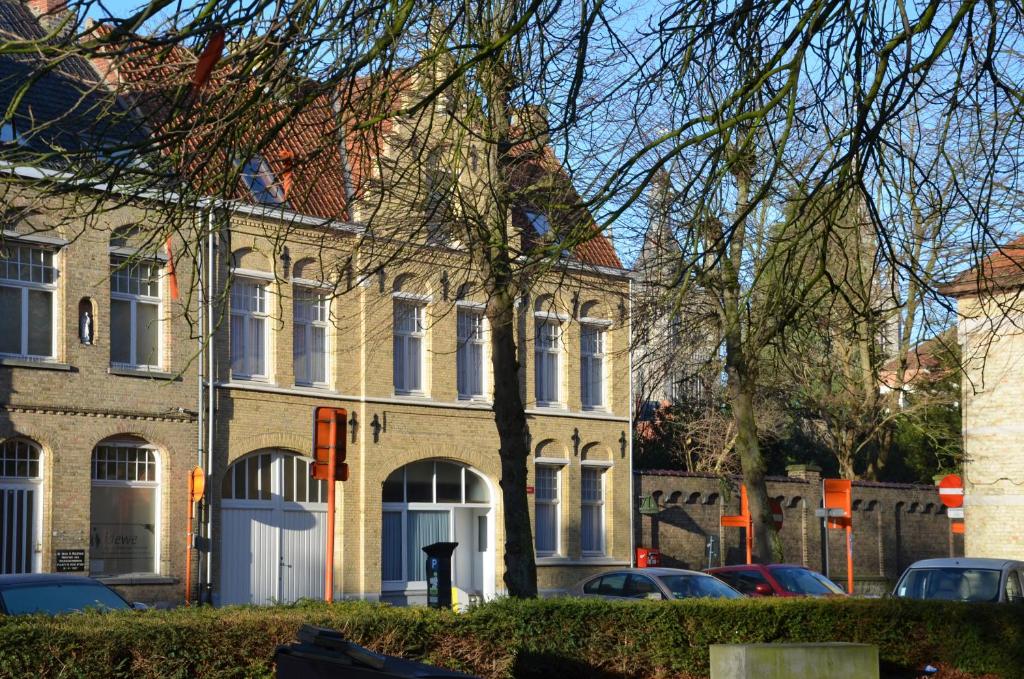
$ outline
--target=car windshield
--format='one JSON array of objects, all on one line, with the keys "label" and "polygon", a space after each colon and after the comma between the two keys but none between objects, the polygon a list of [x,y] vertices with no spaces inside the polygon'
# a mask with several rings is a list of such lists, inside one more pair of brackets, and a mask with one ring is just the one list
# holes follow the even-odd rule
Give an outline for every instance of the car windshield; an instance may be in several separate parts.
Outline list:
[{"label": "car windshield", "polygon": [[999,597],[1000,570],[949,567],[947,568],[918,568],[909,570],[900,582],[895,593],[897,597],[917,599],[965,601],[974,602],[997,602]]},{"label": "car windshield", "polygon": [[740,593],[714,577],[701,575],[667,575],[659,578],[676,599],[698,597],[725,598],[743,598]]},{"label": "car windshield", "polygon": [[12,615],[38,613],[44,613],[53,615],[94,608],[106,610],[122,610],[131,608],[123,599],[110,589],[99,584],[78,583],[70,584],[47,583],[34,585],[15,586],[0,592],[6,612]]},{"label": "car windshield", "polygon": [[807,569],[794,567],[775,567],[770,569],[772,575],[783,589],[791,593],[812,596],[821,596],[845,593],[838,586],[823,576]]}]

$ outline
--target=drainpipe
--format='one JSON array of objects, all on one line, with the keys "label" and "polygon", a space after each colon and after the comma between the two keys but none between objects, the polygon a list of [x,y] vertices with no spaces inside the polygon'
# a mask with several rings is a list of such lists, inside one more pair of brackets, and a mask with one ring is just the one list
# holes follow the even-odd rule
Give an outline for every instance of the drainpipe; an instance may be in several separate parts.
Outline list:
[{"label": "drainpipe", "polygon": [[[207,214],[209,230],[207,237],[206,260],[206,323],[208,332],[206,346],[208,361],[206,369],[206,473],[208,480],[213,478],[213,450],[214,382],[216,377],[214,361],[216,354],[214,347],[214,330],[213,315],[214,295],[216,290],[214,250],[216,235],[216,219],[212,209]],[[210,494],[206,498],[206,537],[209,550],[206,555],[206,576],[207,600],[213,604],[213,512],[210,508]],[[211,486],[210,493],[214,492]]]},{"label": "drainpipe", "polygon": [[[203,287],[203,242],[200,238],[196,252],[195,265],[195,278],[198,295],[197,314],[197,325],[199,332],[199,357],[197,369],[197,466],[202,468],[205,460],[205,414],[204,391],[205,359],[205,326],[204,313],[205,295]],[[187,550],[186,577],[186,602],[190,601],[191,585],[191,571],[192,545],[190,541]],[[190,496],[189,500],[188,515],[190,540],[195,534],[192,524],[192,502]],[[202,551],[198,553],[197,573],[201,581],[202,575]],[[197,601],[201,596],[201,589],[197,594]],[[200,223],[204,220],[201,216]]]},{"label": "drainpipe", "polygon": [[629,512],[630,542],[630,559],[631,567],[636,567],[636,558],[634,501],[636,501],[634,486],[633,449],[634,396],[633,391],[632,330],[633,279],[630,275],[627,279],[628,283],[628,328],[627,341],[629,398],[628,403],[629,410],[627,428],[629,458],[628,463],[630,508]]}]

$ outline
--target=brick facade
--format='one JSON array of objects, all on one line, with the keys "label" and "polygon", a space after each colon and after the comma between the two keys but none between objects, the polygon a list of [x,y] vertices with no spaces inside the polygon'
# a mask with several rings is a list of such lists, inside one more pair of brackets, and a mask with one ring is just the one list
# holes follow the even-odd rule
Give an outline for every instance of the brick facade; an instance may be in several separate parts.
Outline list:
[{"label": "brick facade", "polygon": [[[963,555],[962,537],[950,533],[949,519],[934,486],[885,483],[853,482],[854,575],[856,592],[880,594],[889,590],[904,569],[918,559]],[[635,518],[636,545],[661,549],[664,566],[696,569],[744,563],[743,529],[720,527],[720,517],[739,513],[739,497],[734,486],[725,487],[720,479],[708,476],[669,472],[645,472],[636,474],[635,488],[638,496],[652,496],[660,512]],[[790,467],[789,476],[769,478],[768,495],[781,501],[784,519],[780,536],[784,562],[801,564],[824,573],[821,523],[814,510],[821,506],[821,474],[813,467],[798,465]],[[829,572],[833,580],[845,587],[846,577],[845,532],[831,529],[828,536]],[[709,535],[719,544],[718,557],[709,565],[707,549]]]}]

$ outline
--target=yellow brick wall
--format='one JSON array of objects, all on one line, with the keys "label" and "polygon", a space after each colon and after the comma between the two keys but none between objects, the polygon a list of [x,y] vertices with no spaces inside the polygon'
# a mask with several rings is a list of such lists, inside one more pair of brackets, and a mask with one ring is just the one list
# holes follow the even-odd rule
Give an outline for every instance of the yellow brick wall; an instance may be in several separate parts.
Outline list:
[{"label": "yellow brick wall", "polygon": [[1024,451],[1024,314],[1020,313],[1021,301],[1014,291],[991,298],[964,297],[959,300],[960,336],[965,367],[962,389],[963,437],[965,449],[965,556],[1024,559]]}]

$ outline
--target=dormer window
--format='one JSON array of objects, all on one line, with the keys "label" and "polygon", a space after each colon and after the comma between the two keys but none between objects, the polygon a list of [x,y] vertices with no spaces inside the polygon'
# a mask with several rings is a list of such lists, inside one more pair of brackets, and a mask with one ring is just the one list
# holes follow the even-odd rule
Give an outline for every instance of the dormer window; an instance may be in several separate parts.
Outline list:
[{"label": "dormer window", "polygon": [[268,164],[262,157],[256,156],[245,163],[242,170],[242,178],[255,200],[259,203],[267,205],[283,205],[286,200],[285,192],[277,180]]},{"label": "dormer window", "polygon": [[546,216],[542,213],[530,210],[525,210],[524,214],[527,220],[539,236],[543,236],[551,232],[550,224]]}]

